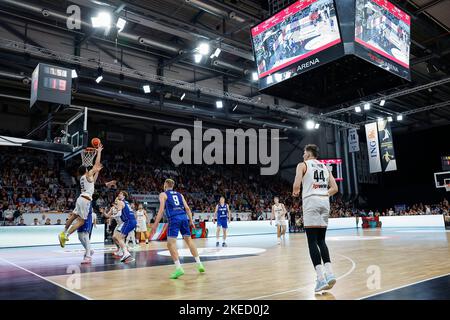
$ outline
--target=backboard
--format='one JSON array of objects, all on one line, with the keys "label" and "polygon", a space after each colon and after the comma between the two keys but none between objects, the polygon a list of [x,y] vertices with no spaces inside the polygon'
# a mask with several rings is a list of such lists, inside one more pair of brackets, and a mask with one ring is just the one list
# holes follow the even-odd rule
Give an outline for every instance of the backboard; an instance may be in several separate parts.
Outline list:
[{"label": "backboard", "polygon": [[450,179],[450,171],[447,171],[443,172],[435,172],[434,175],[435,182],[436,188],[445,188],[445,180],[446,180]]}]

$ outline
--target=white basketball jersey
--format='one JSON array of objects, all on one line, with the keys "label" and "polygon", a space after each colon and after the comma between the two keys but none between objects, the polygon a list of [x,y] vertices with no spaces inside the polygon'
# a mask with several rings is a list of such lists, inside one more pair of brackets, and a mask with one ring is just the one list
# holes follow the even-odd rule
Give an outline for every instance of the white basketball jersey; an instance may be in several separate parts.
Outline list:
[{"label": "white basketball jersey", "polygon": [[137,220],[142,221],[140,220],[144,220],[146,219],[144,214],[144,210],[137,210],[136,214],[137,218]]},{"label": "white basketball jersey", "polygon": [[85,174],[80,178],[81,194],[81,195],[89,197],[91,200],[93,195],[95,188],[95,183],[93,182],[89,182]]},{"label": "white basketball jersey", "polygon": [[304,175],[302,185],[303,186],[302,193],[302,198],[305,199],[305,198],[313,195],[324,196],[328,196],[329,178],[330,174],[328,169],[325,164],[320,163],[317,159],[310,160],[306,160],[305,162],[307,169]]},{"label": "white basketball jersey", "polygon": [[121,224],[123,221],[121,219],[121,210],[119,210],[114,207],[112,209],[112,213],[111,217],[115,219],[117,224]]},{"label": "white basketball jersey", "polygon": [[275,218],[277,220],[283,220],[285,219],[285,215],[283,213],[283,208],[281,204],[276,205],[276,203],[273,207]]}]

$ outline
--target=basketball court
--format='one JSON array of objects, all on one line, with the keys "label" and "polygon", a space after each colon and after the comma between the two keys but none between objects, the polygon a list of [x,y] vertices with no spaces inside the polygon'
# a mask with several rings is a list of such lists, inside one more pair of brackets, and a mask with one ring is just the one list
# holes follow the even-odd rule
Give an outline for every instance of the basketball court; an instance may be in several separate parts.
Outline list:
[{"label": "basketball court", "polygon": [[[92,266],[80,266],[79,262],[82,256],[82,246],[68,246],[64,249],[54,246],[13,249],[1,249],[0,254],[1,273],[0,277],[1,299],[85,299],[214,300],[295,300],[299,299],[332,300],[365,299],[410,300],[449,299],[450,231],[442,228],[394,228],[379,230],[337,230],[328,232],[328,241],[338,282],[333,290],[322,294],[314,294],[314,270],[309,259],[305,234],[290,234],[282,245],[276,245],[276,235],[235,236],[229,239],[227,248],[215,248],[215,239],[199,239],[195,241],[207,271],[205,274],[197,274],[195,264],[187,249],[180,250],[186,273],[181,279],[169,280],[168,276],[172,269],[172,263],[164,242],[153,242],[148,245],[142,244],[132,251],[136,261],[126,265],[113,258],[111,246],[95,245]],[[381,277],[375,281],[369,277],[375,273]],[[79,276],[71,273],[79,269]],[[178,245],[183,248],[181,239]]]}]

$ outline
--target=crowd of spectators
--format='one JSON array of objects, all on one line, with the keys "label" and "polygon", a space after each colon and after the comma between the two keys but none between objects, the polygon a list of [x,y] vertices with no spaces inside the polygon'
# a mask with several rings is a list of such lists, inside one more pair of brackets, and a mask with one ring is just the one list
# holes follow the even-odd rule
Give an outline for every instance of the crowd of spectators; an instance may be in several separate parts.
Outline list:
[{"label": "crowd of spectators", "polygon": [[[97,208],[108,207],[114,200],[117,190],[126,190],[130,194],[157,194],[161,192],[164,179],[169,177],[175,180],[177,190],[184,194],[194,213],[213,213],[221,195],[225,196],[232,212],[248,212],[246,216],[238,219],[259,220],[270,219],[270,213],[274,195],[278,196],[290,213],[292,221],[301,220],[301,200],[291,197],[292,185],[278,176],[260,176],[258,166],[241,165],[233,166],[222,165],[218,166],[182,165],[174,167],[170,159],[170,149],[161,149],[156,151],[134,152],[119,149],[113,150],[105,149],[102,161],[104,167],[97,182],[97,192],[94,197]],[[80,162],[78,157],[66,163],[47,153],[23,148],[19,154],[12,149],[5,148],[0,155],[0,212],[5,220],[13,219],[19,225],[21,215],[28,213],[70,212],[74,207],[79,190],[76,174]],[[447,199],[436,205],[416,204],[408,207],[379,210],[358,210],[351,204],[344,201],[338,194],[332,198],[330,217],[375,216],[435,214],[449,215],[449,207]],[[108,189],[104,183],[111,180],[117,180],[117,189]],[[62,179],[61,171],[66,171],[68,179]]]}]

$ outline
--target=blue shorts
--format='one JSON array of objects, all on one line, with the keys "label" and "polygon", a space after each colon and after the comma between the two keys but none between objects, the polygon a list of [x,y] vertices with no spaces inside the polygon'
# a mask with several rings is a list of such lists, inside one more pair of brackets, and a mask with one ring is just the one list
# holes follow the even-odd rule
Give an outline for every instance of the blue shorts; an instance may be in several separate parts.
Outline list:
[{"label": "blue shorts", "polygon": [[179,218],[175,217],[170,220],[169,219],[168,228],[168,237],[177,238],[179,233],[180,232],[183,237],[187,236],[191,236],[189,221],[184,215],[182,218]]},{"label": "blue shorts", "polygon": [[127,236],[129,233],[130,232],[135,229],[137,224],[136,220],[131,220],[124,222],[121,227],[119,231],[121,231],[119,232],[125,236]]},{"label": "blue shorts", "polygon": [[217,222],[218,227],[223,227],[221,228],[227,229],[228,227],[228,220],[226,219],[218,219]]}]

